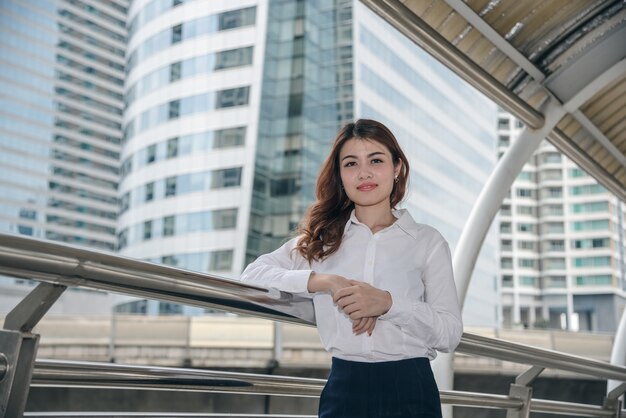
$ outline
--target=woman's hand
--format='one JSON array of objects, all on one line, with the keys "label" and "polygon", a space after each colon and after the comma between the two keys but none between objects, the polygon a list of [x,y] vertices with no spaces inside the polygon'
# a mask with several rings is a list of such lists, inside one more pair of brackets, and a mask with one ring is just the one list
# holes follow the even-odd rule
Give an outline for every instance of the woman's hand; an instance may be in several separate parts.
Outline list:
[{"label": "woman's hand", "polygon": [[354,334],[359,335],[366,332],[371,336],[376,324],[377,317],[366,317],[360,319],[354,320],[352,328]]},{"label": "woman's hand", "polygon": [[329,292],[333,295],[340,289],[351,285],[349,280],[342,276],[331,274],[321,274],[313,272],[310,276],[307,285],[307,289],[310,293],[323,292]]},{"label": "woman's hand", "polygon": [[377,317],[389,311],[392,305],[392,298],[389,292],[381,290],[363,282],[353,280],[349,280],[349,286],[341,288],[333,293],[333,301],[353,320],[357,320],[369,317]]}]

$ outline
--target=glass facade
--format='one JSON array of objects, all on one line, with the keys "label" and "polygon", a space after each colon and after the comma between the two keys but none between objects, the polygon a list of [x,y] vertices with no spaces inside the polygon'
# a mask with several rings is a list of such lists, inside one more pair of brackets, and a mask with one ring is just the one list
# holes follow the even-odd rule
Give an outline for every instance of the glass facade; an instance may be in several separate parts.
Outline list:
[{"label": "glass facade", "polygon": [[0,189],[3,199],[0,209],[3,219],[0,230],[114,251],[118,200],[117,195],[123,102],[124,58],[126,46],[125,3],[102,2],[95,5],[78,0],[43,1],[39,0],[8,0],[0,3],[0,89],[3,93],[0,103]]},{"label": "glass facade", "polygon": [[347,0],[327,0],[315,2],[292,0],[269,1],[261,99],[248,238],[246,250],[246,264],[261,254],[275,249],[293,233],[307,206],[313,201],[316,177],[336,132],[343,122],[352,119],[352,41],[351,36],[352,2]]}]

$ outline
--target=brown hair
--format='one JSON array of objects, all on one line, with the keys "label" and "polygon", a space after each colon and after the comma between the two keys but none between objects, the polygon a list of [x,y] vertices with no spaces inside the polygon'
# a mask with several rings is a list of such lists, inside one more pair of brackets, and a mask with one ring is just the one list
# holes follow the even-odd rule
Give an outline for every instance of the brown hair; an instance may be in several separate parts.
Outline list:
[{"label": "brown hair", "polygon": [[336,252],[341,245],[344,229],[354,205],[349,199],[342,186],[340,171],[339,155],[344,144],[349,140],[355,138],[375,141],[381,143],[390,151],[394,164],[402,163],[400,173],[390,196],[390,202],[392,210],[403,199],[406,191],[409,169],[409,164],[395,137],[389,129],[381,123],[373,120],[359,119],[354,123],[350,123],[344,126],[338,133],[329,155],[323,164],[316,185],[316,201],[308,209],[298,230],[300,237],[295,248],[300,254],[310,262],[314,260],[321,260]]}]

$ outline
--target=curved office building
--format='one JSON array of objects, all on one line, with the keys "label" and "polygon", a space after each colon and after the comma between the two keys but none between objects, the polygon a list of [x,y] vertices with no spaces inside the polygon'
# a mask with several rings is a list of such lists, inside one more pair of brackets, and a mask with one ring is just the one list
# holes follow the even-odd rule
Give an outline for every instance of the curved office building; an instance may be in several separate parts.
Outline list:
[{"label": "curved office building", "polygon": [[253,159],[251,143],[255,135],[259,91],[251,86],[259,84],[258,48],[255,44],[263,29],[256,24],[260,6],[250,1],[201,1],[185,2],[150,0],[133,2],[128,15],[129,36],[126,71],[124,128],[122,153],[121,202],[118,232],[119,249],[122,254],[194,270],[230,276],[234,265],[240,265],[244,253],[236,251],[237,242],[245,242],[245,207],[249,206],[250,196],[242,192],[242,188],[251,188],[244,177]]}]

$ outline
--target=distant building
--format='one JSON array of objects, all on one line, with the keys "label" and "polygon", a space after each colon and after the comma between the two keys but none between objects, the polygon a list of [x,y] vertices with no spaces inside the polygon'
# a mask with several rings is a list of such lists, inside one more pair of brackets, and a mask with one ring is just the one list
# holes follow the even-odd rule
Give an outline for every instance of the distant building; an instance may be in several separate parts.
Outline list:
[{"label": "distant building", "polygon": [[[608,192],[593,179],[548,143],[544,141],[521,172],[503,203],[498,218],[500,241],[500,274],[502,297],[502,324],[507,327],[516,326],[607,332],[616,332],[626,301],[624,289],[626,283],[623,203]],[[521,123],[505,112],[500,112],[498,124],[499,142],[498,150],[502,154],[524,129]]]},{"label": "distant building", "polygon": [[[115,250],[118,203],[119,161],[122,132],[127,0],[92,1],[86,0],[37,1],[33,0],[2,0],[0,7],[0,231],[48,239],[108,251]],[[53,311],[72,313],[79,311],[101,313],[109,311],[112,297],[100,292],[69,292],[54,306]],[[33,287],[25,281],[4,278],[0,282],[0,311],[7,311]]]}]

